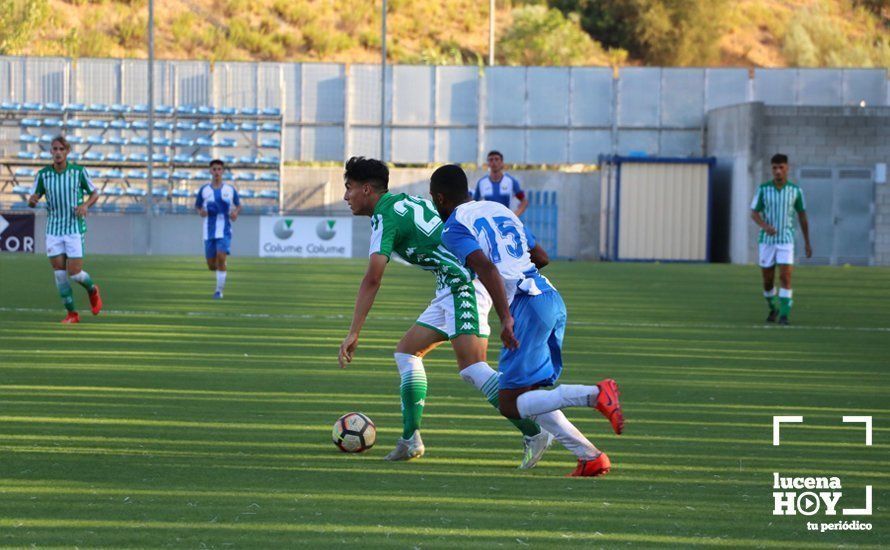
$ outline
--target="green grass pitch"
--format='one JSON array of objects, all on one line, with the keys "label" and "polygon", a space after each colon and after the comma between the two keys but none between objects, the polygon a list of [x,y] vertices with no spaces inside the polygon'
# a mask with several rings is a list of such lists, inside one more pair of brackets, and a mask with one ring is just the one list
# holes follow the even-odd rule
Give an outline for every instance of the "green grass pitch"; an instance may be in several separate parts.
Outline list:
[{"label": "green grass pitch", "polygon": [[[45,257],[0,256],[0,547],[329,547],[349,544],[376,548],[565,547],[835,547],[842,544],[876,547],[889,545],[888,500],[890,489],[890,270],[879,268],[798,268],[794,308],[791,328],[765,327],[758,269],[750,266],[556,263],[545,270],[565,297],[569,312],[563,383],[592,383],[607,375],[618,379],[627,418],[626,434],[615,437],[604,419],[589,409],[569,409],[568,416],[613,459],[613,472],[599,479],[565,479],[574,457],[556,445],[533,471],[518,471],[521,437],[471,388],[459,379],[449,345],[432,353],[426,362],[430,385],[424,422],[427,456],[415,462],[391,464],[381,460],[400,433],[398,379],[391,354],[396,343],[433,295],[433,277],[416,269],[391,264],[352,365],[340,371],[335,354],[347,327],[365,262],[232,260],[225,301],[211,301],[214,280],[199,258],[89,257],[85,266],[102,288],[107,311],[93,318],[82,288],[74,289],[83,320],[79,326],[59,325],[63,313]],[[862,507],[865,484],[874,486],[872,517],[773,517],[772,472],[788,476],[841,476],[846,507]],[[354,409],[368,414],[378,425],[378,445],[363,456],[341,454],[330,441],[331,425],[338,416]],[[807,532],[806,521],[858,520],[873,523],[872,532]],[[772,415],[804,415],[805,424],[785,427],[781,447],[772,446]],[[842,415],[873,415],[874,445],[865,447],[862,425],[842,424]]]}]

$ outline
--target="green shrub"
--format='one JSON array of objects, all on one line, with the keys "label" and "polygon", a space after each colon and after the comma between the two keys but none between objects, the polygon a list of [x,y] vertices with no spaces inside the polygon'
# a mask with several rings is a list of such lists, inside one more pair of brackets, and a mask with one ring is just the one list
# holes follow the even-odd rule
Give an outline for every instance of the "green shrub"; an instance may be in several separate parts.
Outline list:
[{"label": "green shrub", "polygon": [[6,55],[15,54],[31,40],[33,35],[46,21],[50,12],[48,0],[0,0],[0,55]]},{"label": "green shrub", "polygon": [[842,26],[837,24],[837,16],[833,17],[822,5],[807,10],[792,19],[783,40],[782,51],[790,66],[811,67],[890,67],[890,36],[884,31],[883,26],[873,19],[865,17],[857,21],[856,35],[846,32]]},{"label": "green shrub", "polygon": [[129,49],[137,49],[147,45],[147,18],[141,16],[129,17],[124,15],[115,25],[115,33],[118,44],[124,48]]},{"label": "green shrub", "polygon": [[558,9],[549,9],[543,6],[525,6],[513,10],[513,24],[498,42],[497,55],[508,65],[578,65],[604,59],[604,53],[601,46],[593,41],[581,28],[577,17],[566,18]]}]

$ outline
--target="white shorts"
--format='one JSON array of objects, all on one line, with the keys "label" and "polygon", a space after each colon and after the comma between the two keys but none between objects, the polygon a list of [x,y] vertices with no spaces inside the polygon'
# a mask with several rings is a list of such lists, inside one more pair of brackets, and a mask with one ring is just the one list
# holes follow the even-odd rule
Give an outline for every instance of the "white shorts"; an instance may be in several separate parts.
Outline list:
[{"label": "white shorts", "polygon": [[83,258],[84,241],[84,234],[75,233],[74,234],[58,235],[46,235],[46,253],[49,258],[63,254],[72,259],[79,259]]},{"label": "white shorts", "polygon": [[765,244],[761,243],[759,246],[759,267],[766,268],[772,267],[777,264],[794,265],[794,243],[778,244]]},{"label": "white shorts", "polygon": [[416,324],[433,330],[441,334],[450,340],[462,334],[471,334],[482,337],[487,337],[491,334],[488,318],[492,303],[490,296],[480,281],[475,280],[472,285],[468,284],[452,289],[448,288],[437,291],[436,296],[424,312],[417,319]]}]

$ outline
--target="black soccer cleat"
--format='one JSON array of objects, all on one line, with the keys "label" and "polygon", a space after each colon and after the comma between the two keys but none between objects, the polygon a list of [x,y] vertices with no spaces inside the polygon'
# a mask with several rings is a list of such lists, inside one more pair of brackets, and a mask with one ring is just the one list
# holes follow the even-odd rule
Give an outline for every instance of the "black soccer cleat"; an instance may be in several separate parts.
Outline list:
[{"label": "black soccer cleat", "polygon": [[770,312],[767,317],[765,322],[769,323],[773,323],[777,320],[779,312],[778,310],[770,310]]},{"label": "black soccer cleat", "polygon": [[786,326],[791,325],[787,316],[780,316],[777,324]]}]

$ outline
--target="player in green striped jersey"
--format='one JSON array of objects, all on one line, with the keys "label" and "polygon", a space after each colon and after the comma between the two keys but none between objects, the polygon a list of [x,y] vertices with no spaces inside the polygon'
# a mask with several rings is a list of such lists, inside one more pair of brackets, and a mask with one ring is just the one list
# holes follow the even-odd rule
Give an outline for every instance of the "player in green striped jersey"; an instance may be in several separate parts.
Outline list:
[{"label": "player in green striped jersey", "polygon": [[[427,392],[427,380],[422,358],[444,341],[451,340],[461,378],[479,390],[493,407],[498,408],[498,374],[485,361],[489,333],[488,316],[492,301],[485,289],[441,242],[443,224],[431,202],[426,199],[388,192],[388,168],[378,160],[353,157],[346,164],[344,197],[354,215],[370,216],[372,230],[369,263],[358,293],[351,327],[340,348],[338,357],[341,368],[352,361],[358,344],[359,335],[381,284],[385,268],[393,254],[435,275],[437,284],[436,296],[398,344],[394,356],[401,380],[403,431],[394,450],[386,456],[385,460],[408,460],[422,456],[425,450],[420,435],[421,420]],[[553,436],[529,419],[510,420],[524,435],[525,452],[520,468],[532,468],[552,442]]]},{"label": "player in green striped jersey", "polygon": [[46,197],[47,205],[46,236],[46,251],[54,271],[55,281],[67,313],[63,323],[79,323],[79,316],[75,308],[70,281],[75,281],[86,289],[90,300],[92,313],[96,315],[101,311],[102,302],[98,286],[94,284],[90,276],[83,268],[84,236],[86,232],[85,217],[90,207],[98,200],[99,192],[91,180],[85,168],[67,161],[71,146],[63,136],[57,136],[51,143],[53,164],[40,170],[37,175],[28,202],[29,206],[35,208],[41,197]]},{"label": "player in green striped jersey", "polygon": [[[791,279],[794,260],[794,229],[793,216],[797,213],[805,245],[805,252],[807,259],[812,256],[803,192],[798,186],[788,180],[788,157],[783,154],[775,154],[771,160],[773,179],[760,185],[752,201],[751,208],[751,217],[761,229],[759,235],[759,264],[762,270],[764,294],[769,307],[767,322],[775,322],[778,316],[779,324],[788,325],[792,304],[792,292]],[[775,268],[778,263],[781,287],[778,291],[778,296],[774,285]]]}]

